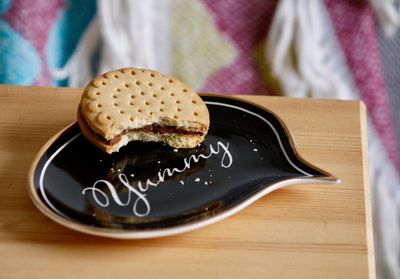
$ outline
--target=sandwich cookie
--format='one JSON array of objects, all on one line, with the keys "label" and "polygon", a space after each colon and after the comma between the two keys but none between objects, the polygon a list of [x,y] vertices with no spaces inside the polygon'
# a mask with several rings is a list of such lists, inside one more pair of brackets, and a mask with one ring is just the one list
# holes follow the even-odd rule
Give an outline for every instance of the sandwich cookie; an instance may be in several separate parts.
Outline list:
[{"label": "sandwich cookie", "polygon": [[198,94],[175,78],[150,70],[131,68],[126,68],[108,72],[98,77],[88,84],[84,90],[78,110],[78,122],[84,136],[91,142],[106,152],[111,154],[132,141],[163,142],[175,148],[193,148],[203,141],[208,131],[209,125],[209,113],[207,107]]}]

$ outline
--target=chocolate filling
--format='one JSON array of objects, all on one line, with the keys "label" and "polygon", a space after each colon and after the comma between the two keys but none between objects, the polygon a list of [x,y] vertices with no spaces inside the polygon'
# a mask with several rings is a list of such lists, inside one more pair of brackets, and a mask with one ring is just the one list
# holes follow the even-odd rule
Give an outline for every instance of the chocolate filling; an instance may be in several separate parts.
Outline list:
[{"label": "chocolate filling", "polygon": [[163,126],[156,124],[154,124],[134,129],[129,129],[122,132],[110,140],[105,139],[91,129],[79,108],[80,119],[82,120],[83,124],[98,140],[103,142],[109,145],[114,145],[121,141],[122,136],[130,132],[138,132],[153,133],[162,134],[173,133],[183,135],[203,135],[203,132],[197,131],[190,131],[179,128],[172,126]]},{"label": "chocolate filling", "polygon": [[117,135],[113,138],[112,139],[107,141],[108,144],[113,145],[118,143],[122,138],[122,136],[130,132],[142,132],[146,133],[163,134],[168,134],[173,133],[183,135],[200,135],[204,134],[202,132],[194,131],[190,131],[179,128],[172,126],[162,126],[155,124],[150,125],[139,128],[126,130]]}]

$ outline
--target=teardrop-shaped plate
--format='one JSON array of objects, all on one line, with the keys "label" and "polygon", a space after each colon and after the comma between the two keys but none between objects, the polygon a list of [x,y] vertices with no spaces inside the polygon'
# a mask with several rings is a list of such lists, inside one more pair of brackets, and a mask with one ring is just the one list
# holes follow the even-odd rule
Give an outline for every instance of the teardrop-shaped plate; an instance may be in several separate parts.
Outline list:
[{"label": "teardrop-shaped plate", "polygon": [[52,138],[41,150],[32,165],[29,177],[29,193],[35,205],[49,218],[69,228],[86,233],[115,238],[148,238],[165,236],[186,232],[214,223],[232,215],[272,191],[287,185],[305,183],[338,183],[339,179],[308,163],[300,157],[285,125],[275,114],[256,105],[238,99],[212,95],[202,95],[209,109],[211,122],[209,132],[204,143],[196,148],[178,150],[159,143],[132,142],[117,153],[110,155],[104,153],[85,139],[76,123],[71,125]]}]

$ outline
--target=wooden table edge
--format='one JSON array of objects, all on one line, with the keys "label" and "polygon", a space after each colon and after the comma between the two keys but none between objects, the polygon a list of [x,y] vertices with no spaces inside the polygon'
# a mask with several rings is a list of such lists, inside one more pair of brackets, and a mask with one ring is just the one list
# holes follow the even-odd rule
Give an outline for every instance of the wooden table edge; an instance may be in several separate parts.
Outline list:
[{"label": "wooden table edge", "polygon": [[369,278],[376,278],[375,252],[374,247],[373,229],[372,220],[371,192],[370,185],[369,171],[368,152],[367,122],[367,116],[366,107],[363,101],[359,101],[360,120],[361,138],[362,155],[363,175],[364,194],[365,210],[366,233],[368,260]]},{"label": "wooden table edge", "polygon": [[[304,98],[283,96],[271,95],[260,95],[248,94],[248,92],[239,92],[232,94],[227,95],[218,93],[202,92],[198,92],[198,94],[211,95],[220,95],[228,97],[230,96],[248,101],[252,101],[250,99],[268,98],[279,99],[287,99],[302,100],[306,99],[312,101],[331,101],[340,102],[353,103],[358,105],[361,102],[357,100],[346,100],[323,98]],[[34,88],[35,89],[41,88],[45,91],[51,90],[52,91],[58,91],[64,93],[68,91],[72,91],[76,94],[83,92],[84,88],[74,87],[65,87],[43,86],[30,86],[22,85],[4,84],[0,84],[0,91],[5,90],[11,91],[14,93],[24,94],[27,91]],[[252,102],[255,103],[255,101]]]}]

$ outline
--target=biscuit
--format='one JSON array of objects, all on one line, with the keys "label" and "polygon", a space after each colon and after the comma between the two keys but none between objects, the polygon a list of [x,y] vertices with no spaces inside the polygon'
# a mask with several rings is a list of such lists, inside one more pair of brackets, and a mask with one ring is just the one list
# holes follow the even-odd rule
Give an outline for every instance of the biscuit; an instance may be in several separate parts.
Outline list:
[{"label": "biscuit", "polygon": [[78,110],[78,122],[84,136],[97,146],[108,153],[116,151],[131,141],[148,141],[163,142],[175,148],[193,148],[203,141],[208,131],[209,125],[209,113],[205,104],[198,94],[175,78],[150,70],[131,68],[127,68],[108,72],[98,77],[88,84],[84,90]]}]

